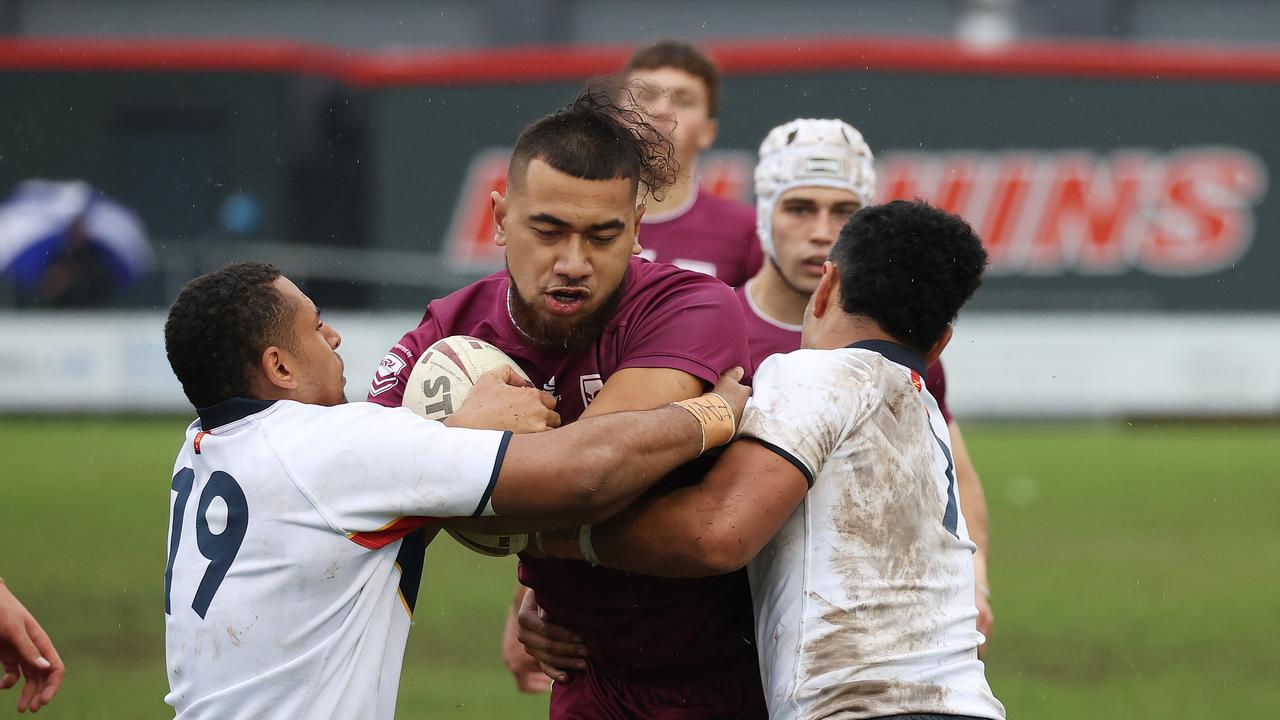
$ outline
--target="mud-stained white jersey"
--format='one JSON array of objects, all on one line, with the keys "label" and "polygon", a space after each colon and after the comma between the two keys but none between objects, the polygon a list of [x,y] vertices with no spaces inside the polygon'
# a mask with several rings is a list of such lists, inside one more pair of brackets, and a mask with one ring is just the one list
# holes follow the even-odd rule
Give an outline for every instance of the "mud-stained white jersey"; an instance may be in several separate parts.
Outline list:
[{"label": "mud-stained white jersey", "polygon": [[983,638],[977,630],[971,543],[960,509],[947,427],[924,383],[925,359],[900,344],[871,340],[838,350],[804,350],[770,357],[758,368],[743,423],[743,436],[755,438],[799,468],[811,485],[808,495],[769,544],[749,565],[759,652],[771,719],[864,718],[913,713],[938,713],[1003,719],[1005,710],[992,694],[976,651]]},{"label": "mud-stained white jersey", "polygon": [[392,718],[411,613],[422,568],[422,534],[409,534],[433,518],[478,515],[486,508],[509,437],[509,433],[448,428],[410,413],[365,403],[326,407],[286,401],[267,402],[237,398],[201,411],[201,418],[190,426],[174,467],[170,496],[170,528],[164,586],[167,664],[170,691],[165,698],[181,720],[271,718]]}]

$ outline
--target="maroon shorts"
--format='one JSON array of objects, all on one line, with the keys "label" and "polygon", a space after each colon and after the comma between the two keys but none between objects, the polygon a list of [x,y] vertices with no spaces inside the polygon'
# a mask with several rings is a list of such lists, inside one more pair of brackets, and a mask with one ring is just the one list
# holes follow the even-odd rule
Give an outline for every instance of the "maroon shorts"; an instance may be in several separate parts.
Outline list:
[{"label": "maroon shorts", "polygon": [[550,720],[767,720],[768,713],[755,657],[745,657],[741,662],[729,664],[724,670],[669,682],[634,682],[600,670],[590,663],[586,670],[575,673],[570,683],[554,683],[550,700]]}]

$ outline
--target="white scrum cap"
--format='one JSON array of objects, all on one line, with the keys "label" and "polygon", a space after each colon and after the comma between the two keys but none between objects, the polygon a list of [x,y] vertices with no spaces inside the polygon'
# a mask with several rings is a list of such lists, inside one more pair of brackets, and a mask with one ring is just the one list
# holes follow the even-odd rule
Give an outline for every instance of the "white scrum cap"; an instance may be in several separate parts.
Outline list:
[{"label": "white scrum cap", "polygon": [[872,152],[859,131],[843,121],[832,119],[798,119],[774,128],[765,138],[759,149],[759,161],[755,170],[755,189],[757,208],[757,230],[765,255],[777,261],[771,234],[772,214],[777,199],[785,192],[796,187],[819,186],[848,190],[855,194],[863,208],[873,203],[876,183]]}]

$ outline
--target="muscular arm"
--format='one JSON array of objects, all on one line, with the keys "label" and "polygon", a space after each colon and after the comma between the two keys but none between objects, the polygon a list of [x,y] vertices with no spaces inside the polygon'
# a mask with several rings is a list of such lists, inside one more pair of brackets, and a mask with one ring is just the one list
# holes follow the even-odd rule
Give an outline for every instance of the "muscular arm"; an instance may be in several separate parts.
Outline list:
[{"label": "muscular arm", "polygon": [[580,418],[590,418],[617,412],[652,409],[670,403],[695,397],[703,392],[705,385],[702,380],[686,372],[665,368],[625,368],[614,373],[584,412]]},{"label": "muscular arm", "polygon": [[516,532],[597,522],[619,511],[672,469],[698,456],[702,435],[698,422],[684,408],[666,407],[672,402],[698,396],[703,388],[700,379],[675,370],[631,369],[616,373],[579,421],[550,432],[512,436],[491,500],[498,517],[456,519],[445,523],[451,527],[489,532]]},{"label": "muscular arm", "polygon": [[806,477],[795,466],[754,440],[744,439],[731,445],[700,484],[643,501],[608,522],[592,527],[592,542],[601,562],[611,567],[657,576],[690,577],[724,574],[741,568],[770,541],[801,501],[808,489]]},{"label": "muscular arm", "polygon": [[500,515],[532,515],[573,512],[596,517],[619,501],[638,495],[675,467],[697,457],[701,450],[701,432],[697,421],[690,412],[678,407],[666,407],[648,411],[621,413],[587,419],[545,433],[512,436],[493,492],[493,509]]},{"label": "muscular arm", "polygon": [[[702,380],[680,370],[665,368],[625,368],[609,376],[608,381],[577,421],[567,427],[572,428],[586,420],[604,419],[608,415],[653,409],[701,395],[705,386]],[[616,514],[652,485],[649,483],[633,492],[618,496],[595,514],[596,518],[603,519]],[[562,516],[552,523],[545,519],[538,524],[538,528],[562,528],[587,522],[579,516]],[[599,443],[601,438],[612,438],[611,429],[590,430],[594,443]],[[667,472],[675,469],[682,461],[667,467]],[[692,437],[699,438],[698,428],[694,427]],[[629,428],[624,423],[621,427],[624,434]],[[647,460],[635,455],[637,461]]]}]

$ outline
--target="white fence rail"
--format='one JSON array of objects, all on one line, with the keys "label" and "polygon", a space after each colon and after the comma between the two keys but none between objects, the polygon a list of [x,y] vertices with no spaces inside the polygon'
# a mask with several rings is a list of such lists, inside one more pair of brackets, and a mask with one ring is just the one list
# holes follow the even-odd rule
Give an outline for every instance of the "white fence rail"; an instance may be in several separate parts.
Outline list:
[{"label": "white fence rail", "polygon": [[[1280,315],[1251,316],[1123,315],[974,315],[963,318],[944,357],[948,368],[949,399],[960,417],[1023,418],[1092,418],[1155,415],[1280,417]],[[170,370],[163,349],[163,313],[25,313],[0,314],[0,412],[130,412],[191,412]],[[329,313],[325,317],[342,333],[349,399],[363,400],[368,381],[383,353],[421,317],[416,313]]]}]

